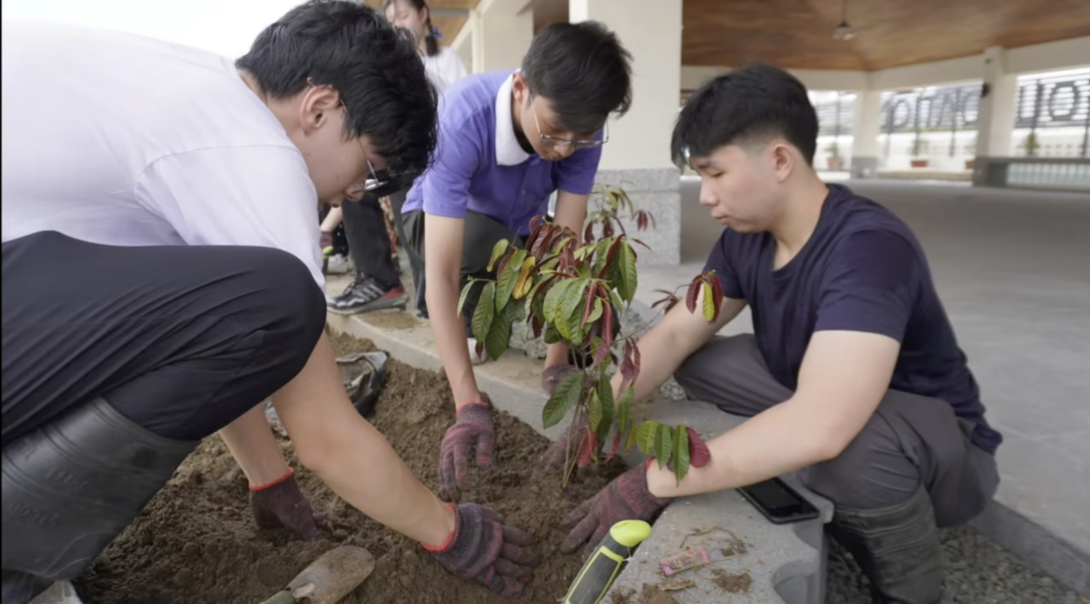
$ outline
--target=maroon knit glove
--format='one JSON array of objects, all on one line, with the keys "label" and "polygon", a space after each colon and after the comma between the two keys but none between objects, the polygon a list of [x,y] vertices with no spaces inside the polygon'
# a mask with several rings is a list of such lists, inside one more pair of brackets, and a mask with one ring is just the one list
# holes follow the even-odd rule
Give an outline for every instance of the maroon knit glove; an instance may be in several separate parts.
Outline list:
[{"label": "maroon knit glove", "polygon": [[490,589],[504,597],[513,598],[518,597],[532,577],[533,569],[541,562],[530,548],[533,538],[521,530],[502,524],[502,520],[496,512],[476,504],[468,503],[452,507],[456,515],[456,528],[446,543],[438,548],[424,547],[432,553],[447,570],[460,577],[481,582]]},{"label": "maroon knit glove", "polygon": [[557,385],[563,381],[570,374],[580,370],[572,364],[560,364],[554,365],[545,369],[542,375],[542,388],[547,394],[551,396]]},{"label": "maroon knit glove", "polygon": [[[570,426],[568,430],[561,437],[551,443],[549,447],[542,456],[540,461],[545,469],[554,469],[564,467],[569,455],[574,456],[578,455],[579,450],[568,451],[570,440],[572,434]],[[578,427],[574,433],[577,439],[581,439],[587,432],[588,426],[588,419],[585,413],[578,414],[579,419]]]},{"label": "maroon knit glove", "polygon": [[672,499],[661,499],[652,495],[648,489],[646,476],[648,463],[629,470],[614,480],[593,497],[582,504],[568,516],[565,526],[574,526],[560,549],[565,553],[571,553],[587,542],[595,546],[602,540],[614,524],[623,520],[641,520],[648,521],[669,503]]},{"label": "maroon knit glove", "polygon": [[460,494],[459,490],[469,485],[469,459],[472,449],[476,447],[477,466],[481,469],[491,467],[495,436],[490,408],[485,402],[465,404],[458,412],[456,422],[446,431],[441,447],[440,478],[440,495],[449,501],[456,501]]},{"label": "maroon knit glove", "polygon": [[287,528],[303,539],[308,540],[315,539],[321,535],[316,523],[326,518],[328,513],[315,513],[306,497],[300,490],[294,475],[293,468],[284,477],[272,483],[260,487],[250,486],[251,494],[251,511],[258,526],[262,528]]}]

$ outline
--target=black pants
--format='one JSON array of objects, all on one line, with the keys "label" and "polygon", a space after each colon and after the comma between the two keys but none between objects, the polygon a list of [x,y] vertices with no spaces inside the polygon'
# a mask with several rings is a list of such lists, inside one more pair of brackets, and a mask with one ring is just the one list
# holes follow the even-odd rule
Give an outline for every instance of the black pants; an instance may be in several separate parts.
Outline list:
[{"label": "black pants", "polygon": [[[384,214],[378,198],[367,193],[358,203],[346,200],[342,203],[343,223],[350,253],[358,274],[372,278],[385,288],[393,288],[401,283],[399,265],[394,261]],[[399,224],[398,216],[401,204],[394,204],[395,224]],[[405,194],[399,192],[400,199],[403,204]],[[399,232],[399,239],[403,241]]]},{"label": "black pants", "polygon": [[[483,278],[494,278],[494,274],[489,272],[487,268],[495,244],[502,239],[508,239],[515,247],[522,247],[525,241],[507,226],[486,215],[470,211],[465,216],[465,236],[461,272],[460,288],[464,288],[470,277]],[[402,216],[405,246],[408,250],[413,264],[413,276],[416,293],[415,305],[425,318],[427,314],[425,297],[426,283],[424,269],[425,236],[424,231],[424,212],[417,210]],[[479,298],[481,287],[475,287],[463,306],[463,315],[468,328]]]},{"label": "black pants", "polygon": [[268,248],[220,246],[111,247],[84,242],[48,231],[2,244],[2,434],[3,446],[101,395],[120,413],[148,431],[170,439],[197,440],[219,430],[281,388],[303,368],[325,325],[325,299],[303,262],[285,252]]}]

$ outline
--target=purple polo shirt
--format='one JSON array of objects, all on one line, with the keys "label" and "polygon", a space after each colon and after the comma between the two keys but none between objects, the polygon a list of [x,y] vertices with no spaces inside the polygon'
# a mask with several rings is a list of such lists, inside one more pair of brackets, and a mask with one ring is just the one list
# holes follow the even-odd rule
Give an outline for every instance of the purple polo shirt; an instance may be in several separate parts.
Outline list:
[{"label": "purple polo shirt", "polygon": [[563,161],[551,162],[525,152],[517,142],[511,117],[512,70],[474,75],[464,78],[445,90],[439,107],[439,140],[432,166],[416,180],[408,193],[402,211],[407,212],[423,209],[426,214],[463,219],[469,210],[484,214],[506,225],[522,237],[530,233],[530,220],[547,213],[550,194],[558,190],[581,195],[589,194],[594,184],[602,148],[580,149]]},{"label": "purple polo shirt", "polygon": [[801,363],[813,332],[825,330],[845,330],[883,334],[902,343],[889,388],[942,400],[950,404],[956,415],[974,423],[973,442],[992,454],[1003,439],[985,420],[979,389],[935,288],[925,254],[910,228],[890,211],[840,185],[830,184],[817,227],[800,252],[787,265],[773,271],[776,242],[769,233],[741,234],[727,228],[709,255],[705,270],[716,269],[726,297],[745,300],[750,305],[758,348],[775,379],[794,391]]}]

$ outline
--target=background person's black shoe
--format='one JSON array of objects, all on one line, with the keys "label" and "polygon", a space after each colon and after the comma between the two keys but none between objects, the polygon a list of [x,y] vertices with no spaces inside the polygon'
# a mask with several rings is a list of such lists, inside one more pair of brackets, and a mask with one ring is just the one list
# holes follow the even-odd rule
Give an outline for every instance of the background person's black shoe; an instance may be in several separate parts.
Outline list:
[{"label": "background person's black shoe", "polygon": [[339,314],[346,315],[391,308],[398,308],[405,311],[408,299],[403,287],[399,284],[389,288],[384,287],[371,277],[358,276],[345,290],[342,294],[328,301],[327,306],[330,311]]}]

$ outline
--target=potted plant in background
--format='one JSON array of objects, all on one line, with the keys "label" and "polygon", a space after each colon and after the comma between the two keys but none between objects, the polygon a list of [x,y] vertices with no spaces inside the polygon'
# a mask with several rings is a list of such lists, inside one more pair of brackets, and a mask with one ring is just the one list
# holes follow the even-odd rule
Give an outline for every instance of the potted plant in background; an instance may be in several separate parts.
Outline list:
[{"label": "potted plant in background", "polygon": [[929,165],[929,159],[919,157],[923,154],[927,152],[927,141],[917,134],[913,142],[911,152],[912,157],[911,164],[911,168],[927,168]]},{"label": "potted plant in background", "polygon": [[840,150],[837,141],[834,140],[826,149],[829,154],[827,161],[829,170],[834,171],[841,171],[843,168],[843,159],[840,155]]},{"label": "potted plant in background", "polygon": [[1039,149],[1040,145],[1035,133],[1031,131],[1024,140],[1022,146],[1026,153],[1026,157],[1035,157]]}]

